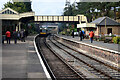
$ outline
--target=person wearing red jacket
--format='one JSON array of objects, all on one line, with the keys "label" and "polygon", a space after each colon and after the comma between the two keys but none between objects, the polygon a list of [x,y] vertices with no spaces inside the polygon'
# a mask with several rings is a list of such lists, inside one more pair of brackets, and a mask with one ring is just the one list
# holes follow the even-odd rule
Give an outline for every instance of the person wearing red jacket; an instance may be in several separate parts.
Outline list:
[{"label": "person wearing red jacket", "polygon": [[92,30],[89,34],[91,43],[93,42],[94,32]]},{"label": "person wearing red jacket", "polygon": [[11,33],[12,32],[8,31],[6,33],[7,45],[9,43],[10,44]]}]

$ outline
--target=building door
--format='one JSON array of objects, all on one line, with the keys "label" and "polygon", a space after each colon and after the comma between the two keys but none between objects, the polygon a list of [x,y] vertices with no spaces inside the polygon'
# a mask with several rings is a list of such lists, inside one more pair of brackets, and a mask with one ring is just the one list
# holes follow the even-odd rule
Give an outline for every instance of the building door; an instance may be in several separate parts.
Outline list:
[{"label": "building door", "polygon": [[112,34],[112,28],[108,28],[107,30],[107,34],[111,34],[110,33]]}]

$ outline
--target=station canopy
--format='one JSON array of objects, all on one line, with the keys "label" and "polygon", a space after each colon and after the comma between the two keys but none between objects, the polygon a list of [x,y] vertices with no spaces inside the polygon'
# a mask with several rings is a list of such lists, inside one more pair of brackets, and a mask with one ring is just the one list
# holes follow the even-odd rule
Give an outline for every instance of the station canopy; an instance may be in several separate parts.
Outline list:
[{"label": "station canopy", "polygon": [[0,19],[3,20],[18,20],[25,17],[30,17],[35,15],[35,13],[33,12],[31,12],[19,13],[16,11],[8,7],[9,8],[6,8],[0,11]]},{"label": "station canopy", "polygon": [[84,28],[91,27],[96,28],[96,24],[94,23],[80,23],[82,24],[77,24],[77,28]]}]

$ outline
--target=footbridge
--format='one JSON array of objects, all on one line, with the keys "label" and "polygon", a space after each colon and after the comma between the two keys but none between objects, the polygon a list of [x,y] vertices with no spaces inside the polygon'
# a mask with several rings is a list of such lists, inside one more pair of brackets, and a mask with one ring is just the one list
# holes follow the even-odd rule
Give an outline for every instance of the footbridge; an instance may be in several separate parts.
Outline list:
[{"label": "footbridge", "polygon": [[87,23],[87,19],[86,16],[82,15],[78,15],[76,16],[34,16],[34,21],[37,22],[76,22],[81,24],[82,23]]}]

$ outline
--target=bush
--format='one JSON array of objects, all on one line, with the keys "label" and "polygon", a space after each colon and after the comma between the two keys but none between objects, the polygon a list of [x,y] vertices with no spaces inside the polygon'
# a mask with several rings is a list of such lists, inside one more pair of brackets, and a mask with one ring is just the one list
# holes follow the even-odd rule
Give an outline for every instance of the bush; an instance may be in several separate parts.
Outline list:
[{"label": "bush", "polygon": [[105,39],[105,37],[101,37],[100,36],[99,41],[104,41]]},{"label": "bush", "polygon": [[113,37],[112,40],[114,43],[119,44],[120,44],[120,37]]},{"label": "bush", "polygon": [[97,41],[98,38],[97,37],[93,37],[93,39]]},{"label": "bush", "polygon": [[63,32],[60,32],[60,34],[65,35],[65,31],[61,31]]},{"label": "bush", "polygon": [[112,37],[116,37],[113,33],[111,36]]}]

